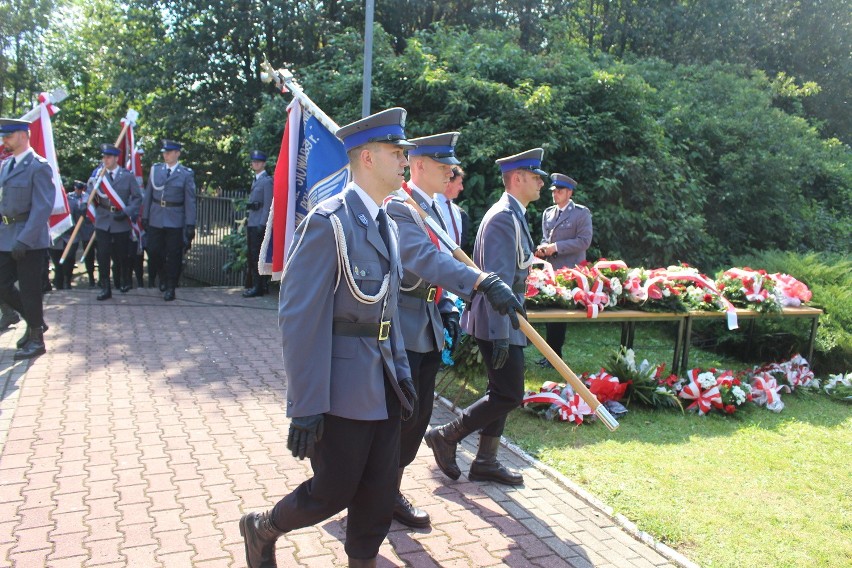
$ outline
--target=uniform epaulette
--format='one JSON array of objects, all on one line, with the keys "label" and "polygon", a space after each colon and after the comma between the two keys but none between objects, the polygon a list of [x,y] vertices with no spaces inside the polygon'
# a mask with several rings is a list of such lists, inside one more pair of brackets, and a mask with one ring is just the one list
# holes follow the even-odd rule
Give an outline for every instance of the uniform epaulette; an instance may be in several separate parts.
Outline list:
[{"label": "uniform epaulette", "polygon": [[327,217],[334,213],[343,206],[343,195],[337,195],[325,200],[316,206],[315,213]]},{"label": "uniform epaulette", "polygon": [[405,197],[401,196],[398,192],[394,192],[389,195],[386,199],[387,202],[391,202],[391,201],[400,203],[404,203],[407,201],[407,197]]},{"label": "uniform epaulette", "polygon": [[582,209],[588,209],[588,207],[575,203],[574,206],[575,208]]},{"label": "uniform epaulette", "polygon": [[179,163],[178,168],[181,168],[185,170],[189,173],[193,173],[193,170],[190,168]]},{"label": "uniform epaulette", "polygon": [[36,161],[40,162],[40,163],[49,165],[49,163],[47,159],[46,158],[34,153],[34,157]]}]

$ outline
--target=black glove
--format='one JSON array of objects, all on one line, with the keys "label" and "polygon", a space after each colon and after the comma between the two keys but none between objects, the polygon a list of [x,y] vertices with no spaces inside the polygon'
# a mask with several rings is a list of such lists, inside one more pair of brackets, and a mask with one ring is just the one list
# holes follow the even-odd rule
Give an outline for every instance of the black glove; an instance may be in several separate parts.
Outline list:
[{"label": "black glove", "polygon": [[113,217],[115,221],[122,221],[128,218],[127,214],[123,211],[118,211],[120,212],[115,213]]},{"label": "black glove", "polygon": [[147,219],[142,219],[141,223],[142,225],[143,230],[147,232],[148,231],[149,223]]},{"label": "black glove", "polygon": [[11,250],[11,255],[13,259],[17,262],[23,261],[25,259],[26,253],[28,249],[27,245],[21,242],[16,240],[16,241]]},{"label": "black glove", "polygon": [[508,339],[499,339],[493,341],[492,366],[494,370],[500,369],[504,366],[508,358],[509,344]]},{"label": "black glove", "polygon": [[189,250],[195,237],[195,225],[188,225],[185,227],[184,238],[184,243],[187,251]]},{"label": "black glove", "polygon": [[526,315],[523,307],[509,286],[505,283],[494,273],[489,273],[478,286],[477,291],[484,293],[491,306],[502,315],[508,315],[511,321],[512,327],[517,330],[520,326],[518,319],[517,314]]},{"label": "black glove", "polygon": [[292,418],[288,435],[287,447],[291,452],[293,456],[302,460],[306,458],[312,458],[314,454],[315,444],[321,440],[324,428],[324,414],[320,414],[302,417]]},{"label": "black glove", "polygon": [[413,415],[418,401],[418,397],[411,378],[404,378],[398,383],[406,399],[409,403],[411,407],[411,412],[402,407],[402,420],[405,421],[409,420]]},{"label": "black glove", "polygon": [[260,210],[262,206],[262,202],[249,202],[246,208],[253,211]]},{"label": "black glove", "polygon": [[457,347],[458,341],[461,333],[459,321],[459,316],[458,312],[450,312],[448,313],[442,313],[441,316],[444,328],[447,330],[451,343],[449,348],[451,355]]}]

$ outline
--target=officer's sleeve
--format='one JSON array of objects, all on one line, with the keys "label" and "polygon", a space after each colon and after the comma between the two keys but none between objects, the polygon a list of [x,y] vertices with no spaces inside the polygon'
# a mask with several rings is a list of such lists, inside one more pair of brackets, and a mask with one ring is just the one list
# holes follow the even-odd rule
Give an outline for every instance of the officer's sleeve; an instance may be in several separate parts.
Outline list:
[{"label": "officer's sleeve", "polygon": [[52,176],[52,169],[48,164],[40,162],[34,160],[33,164],[38,164],[32,175],[32,200],[28,218],[24,227],[18,235],[17,240],[32,248],[36,247],[43,237],[43,233],[47,231],[47,226],[53,207],[55,189]]},{"label": "officer's sleeve", "polygon": [[139,185],[135,177],[131,172],[130,179],[130,197],[126,212],[133,221],[136,221],[139,214],[142,201],[142,196]]},{"label": "officer's sleeve", "polygon": [[[391,333],[390,340],[397,381],[400,381],[406,378],[412,378],[412,375],[405,347],[400,320],[398,306],[397,304],[391,319]],[[402,245],[399,241],[400,235],[397,227],[396,233],[399,248]],[[398,299],[399,290],[392,291]],[[392,228],[396,225],[392,220],[389,224]],[[403,278],[401,272],[399,278]]]},{"label": "officer's sleeve", "polygon": [[593,233],[591,214],[588,209],[580,209],[581,214],[578,216],[577,225],[576,237],[569,239],[561,240],[556,242],[557,254],[561,254],[585,252],[589,247],[592,241]]},{"label": "officer's sleeve", "polygon": [[145,220],[149,219],[150,209],[152,201],[153,187],[152,180],[154,173],[154,168],[153,165],[149,172],[149,176],[146,185],[145,191],[142,197],[142,218]]},{"label": "officer's sleeve", "polygon": [[455,259],[450,255],[440,251],[423,231],[413,218],[412,213],[402,202],[390,201],[387,205],[388,214],[393,218],[399,228],[400,242],[400,252],[403,268],[428,282],[436,284],[466,298],[470,298],[480,272]]},{"label": "officer's sleeve", "polygon": [[273,177],[266,177],[264,181],[263,193],[262,216],[264,227],[268,220],[270,210],[274,192],[273,183]]},{"label": "officer's sleeve", "polygon": [[196,187],[194,173],[189,169],[186,183],[184,185],[184,199],[185,225],[196,225]]},{"label": "officer's sleeve", "polygon": [[[495,273],[502,281],[511,286],[517,269],[517,246],[514,216],[511,211],[505,210],[493,215],[481,229],[481,246],[476,260],[483,271],[487,273]],[[505,339],[510,337],[511,327],[510,317],[501,315],[486,301],[482,301],[480,309],[484,309],[488,313],[489,331],[489,339]]]},{"label": "officer's sleeve", "polygon": [[[307,217],[298,227],[293,237],[293,245],[288,256],[286,271],[281,281],[278,322],[282,338],[283,365],[288,387],[287,416],[298,417],[324,413],[330,409],[331,357],[334,287],[337,265],[334,261],[336,246],[332,225],[327,217],[315,214]],[[303,232],[305,237],[298,243]]]}]

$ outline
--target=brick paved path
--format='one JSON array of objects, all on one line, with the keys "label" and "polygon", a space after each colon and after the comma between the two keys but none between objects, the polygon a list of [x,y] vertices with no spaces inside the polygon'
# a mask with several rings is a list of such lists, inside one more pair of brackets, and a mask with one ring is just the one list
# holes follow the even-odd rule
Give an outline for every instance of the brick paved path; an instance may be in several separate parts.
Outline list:
[{"label": "brick paved path", "polygon": [[[47,354],[31,362],[14,362],[11,355],[24,323],[0,338],[0,567],[244,567],[244,553],[237,522],[243,512],[265,509],[309,476],[309,463],[296,461],[286,451],[287,420],[282,410],[285,391],[279,371],[275,298],[243,300],[236,289],[181,289],[176,302],[166,303],[152,290],[135,290],[106,302],[95,302],[96,291],[78,288],[46,295]],[[425,444],[403,481],[404,492],[433,516],[432,529],[412,530],[395,523],[380,552],[379,566],[456,567],[512,566],[585,567],[675,566],[671,562],[620,528],[613,519],[517,456],[511,459],[528,481],[521,489],[446,479],[435,467]],[[346,521],[345,512],[319,525],[287,534],[278,541],[278,561],[280,566],[345,566],[342,538]],[[476,440],[471,439],[460,454],[462,471],[466,471]],[[436,407],[435,423],[450,419],[448,409]]]}]

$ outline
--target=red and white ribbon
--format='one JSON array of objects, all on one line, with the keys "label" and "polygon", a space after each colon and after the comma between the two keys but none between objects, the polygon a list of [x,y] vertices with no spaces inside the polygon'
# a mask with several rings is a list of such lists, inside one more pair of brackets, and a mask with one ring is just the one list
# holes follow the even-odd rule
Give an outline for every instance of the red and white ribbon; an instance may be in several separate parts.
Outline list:
[{"label": "red and white ribbon", "polygon": [[681,390],[679,396],[684,399],[693,401],[686,409],[698,408],[699,415],[705,415],[714,407],[719,408],[723,407],[720,389],[716,386],[706,390],[702,389],[695,379]]}]

